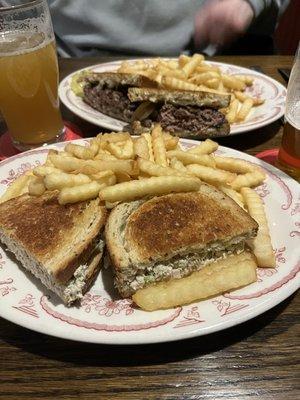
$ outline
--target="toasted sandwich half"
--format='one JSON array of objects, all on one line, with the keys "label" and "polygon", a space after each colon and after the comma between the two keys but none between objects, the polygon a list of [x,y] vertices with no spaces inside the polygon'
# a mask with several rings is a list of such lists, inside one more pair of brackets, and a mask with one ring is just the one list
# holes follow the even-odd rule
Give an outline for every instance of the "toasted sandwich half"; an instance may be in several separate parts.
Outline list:
[{"label": "toasted sandwich half", "polygon": [[104,250],[104,244],[102,233],[106,218],[106,210],[100,203],[99,199],[62,206],[57,202],[57,192],[49,192],[40,197],[31,197],[26,194],[0,204],[0,240],[6,247],[21,262],[22,266],[38,278],[46,287],[54,292],[68,305],[81,298],[92,283],[100,268],[102,255]]},{"label": "toasted sandwich half", "polygon": [[[176,136],[182,137],[203,138],[222,136],[227,136],[230,132],[230,126],[225,116],[219,109],[228,106],[230,101],[230,95],[214,93],[202,91],[172,90],[151,88],[128,88],[128,96],[131,102],[140,104],[136,110],[134,116],[134,122],[132,122],[132,129],[133,133],[138,134],[146,127],[151,127],[153,123],[159,122],[164,130]],[[138,115],[138,109],[146,106],[150,109],[149,103],[152,104],[152,112],[145,115]]]},{"label": "toasted sandwich half", "polygon": [[140,289],[158,282],[185,277],[211,263],[225,258],[230,255],[242,253],[246,247],[245,243],[249,239],[256,236],[258,227],[257,223],[241,208],[234,201],[212,186],[203,184],[198,192],[172,194],[153,198],[147,201],[138,201],[120,204],[113,209],[108,219],[105,230],[105,237],[107,248],[115,276],[115,284],[122,297],[130,296]]},{"label": "toasted sandwich half", "polygon": [[95,109],[103,113],[126,122],[131,122],[133,114],[138,105],[131,103],[127,95],[128,87],[152,87],[157,84],[146,77],[136,74],[109,72],[105,72],[103,73],[96,73],[90,74],[84,77],[83,94],[83,101]]},{"label": "toasted sandwich half", "polygon": [[108,72],[110,73],[95,73],[84,77],[83,101],[95,109],[114,118],[130,123],[129,127],[134,134],[139,134],[156,122],[160,122],[164,130],[177,136],[184,137],[205,138],[209,137],[224,136],[230,133],[230,126],[223,113],[218,110],[228,106],[230,102],[230,95],[201,91],[177,90],[157,89],[157,83],[144,76],[136,74]]}]

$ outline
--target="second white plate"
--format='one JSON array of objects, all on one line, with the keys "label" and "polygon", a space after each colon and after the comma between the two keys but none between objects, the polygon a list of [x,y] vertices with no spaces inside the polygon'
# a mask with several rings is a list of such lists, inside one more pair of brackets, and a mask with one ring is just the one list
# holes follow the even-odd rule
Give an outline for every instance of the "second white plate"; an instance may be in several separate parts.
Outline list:
[{"label": "second white plate", "polygon": [[[245,90],[251,95],[261,97],[265,99],[264,104],[253,108],[246,120],[241,123],[232,125],[230,135],[233,135],[257,129],[267,125],[282,117],[284,113],[286,90],[284,86],[270,77],[261,73],[245,68],[239,66],[223,63],[211,62],[211,64],[219,66],[224,73],[244,75],[248,75],[254,78],[254,84]],[[65,78],[59,85],[59,95],[62,102],[74,113],[87,121],[99,126],[116,131],[122,130],[126,123],[117,119],[113,118],[94,109],[82,101],[82,99],[74,94],[70,86],[72,76],[79,71],[76,71]],[[119,68],[123,60],[94,65],[81,70],[89,69],[95,72],[103,72],[114,71]]]}]

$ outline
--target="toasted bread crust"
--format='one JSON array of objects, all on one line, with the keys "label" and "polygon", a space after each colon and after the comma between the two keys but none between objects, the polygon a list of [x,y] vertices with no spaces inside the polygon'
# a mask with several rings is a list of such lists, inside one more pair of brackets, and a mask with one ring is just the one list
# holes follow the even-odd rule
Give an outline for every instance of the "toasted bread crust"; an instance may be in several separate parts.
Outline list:
[{"label": "toasted bread crust", "polygon": [[98,272],[101,268],[102,264],[102,253],[98,253],[89,261],[88,268],[85,283],[85,285],[82,291],[82,294],[85,294],[89,289],[93,283],[96,277]]},{"label": "toasted bread crust", "polygon": [[218,199],[211,196],[209,201],[207,201],[207,194],[199,192],[186,194],[182,193],[169,195],[153,199],[140,206],[138,210],[132,213],[127,222],[126,230],[125,234],[126,238],[126,242],[130,244],[131,249],[140,260],[145,260],[151,257],[155,258],[171,252],[172,253],[179,249],[199,247],[199,245],[205,246],[208,243],[216,240],[223,241],[229,237],[242,235],[245,231],[245,227],[252,229],[256,229],[257,225],[255,221],[243,210],[234,202],[227,199],[225,195]]},{"label": "toasted bread crust", "polygon": [[90,83],[97,84],[101,86],[106,86],[110,88],[115,88],[119,86],[124,86],[149,87],[155,87],[157,84],[145,76],[137,74],[126,73],[110,72],[104,72],[102,73],[93,73],[85,78],[86,81]]},{"label": "toasted bread crust", "polygon": [[72,276],[80,263],[85,263],[88,259],[106,219],[106,209],[100,205],[99,199],[65,206],[59,205],[57,199],[57,192],[49,192],[40,197],[31,197],[27,195],[23,195],[15,199],[10,200],[0,205],[0,228],[2,233],[19,243],[36,259],[43,264],[46,270],[50,273],[61,283],[66,283]]},{"label": "toasted bread crust", "polygon": [[162,102],[167,103],[171,103],[184,106],[187,105],[192,105],[196,106],[203,107],[207,106],[213,108],[219,108],[228,107],[230,100],[230,95],[207,92],[203,91],[175,90],[171,90],[151,88],[144,88],[146,87],[138,88],[134,87],[128,89],[128,97],[132,102],[139,101],[150,101],[155,103]]},{"label": "toasted bread crust", "polygon": [[[119,271],[126,269],[131,264],[138,264],[167,259],[181,253],[203,250],[211,242],[224,242],[238,236],[243,240],[251,236],[255,236],[258,226],[254,220],[230,198],[211,186],[202,184],[199,192],[171,194],[151,199],[143,203],[139,203],[137,208],[130,208],[130,203],[121,204],[114,209],[110,215],[107,222],[105,232],[106,243],[114,268]],[[120,237],[120,223],[125,224],[125,228],[122,241]]]}]

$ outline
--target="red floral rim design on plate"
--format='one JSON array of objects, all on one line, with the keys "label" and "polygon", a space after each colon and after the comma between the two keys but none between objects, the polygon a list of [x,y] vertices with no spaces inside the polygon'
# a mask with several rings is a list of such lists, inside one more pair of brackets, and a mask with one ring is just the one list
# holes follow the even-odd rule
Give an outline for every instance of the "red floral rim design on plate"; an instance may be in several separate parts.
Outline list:
[{"label": "red floral rim design on plate", "polygon": [[[199,332],[199,336],[206,332],[219,330],[242,318],[244,314],[253,313],[258,305],[269,304],[273,297],[283,300],[286,292],[290,291],[290,287],[297,287],[297,274],[300,270],[300,263],[295,260],[295,253],[289,261],[292,250],[287,254],[285,242],[281,241],[277,245],[277,262],[290,261],[287,270],[282,265],[277,269],[265,271],[261,270],[261,279],[255,288],[250,287],[239,296],[238,292],[219,297],[213,299],[209,306],[215,308],[215,312],[211,312],[211,308],[207,307],[205,302],[167,311],[163,313],[149,315],[131,307],[129,303],[119,307],[118,314],[114,311],[117,304],[95,304],[90,301],[85,303],[86,308],[92,305],[92,310],[81,310],[78,314],[76,309],[68,309],[61,306],[57,307],[39,292],[32,290],[32,294],[28,295],[32,288],[27,287],[27,291],[22,293],[22,281],[19,280],[18,291],[14,292],[15,288],[12,273],[10,279],[0,279],[2,288],[0,292],[0,300],[4,306],[2,316],[29,328],[63,337],[95,342],[116,343],[124,332],[129,332],[124,335],[126,343],[133,343],[133,337],[139,337],[138,331],[143,336],[146,343],[154,342],[160,337],[160,332],[165,332],[169,340],[184,338],[190,335],[195,336],[194,332]],[[277,195],[275,205],[282,218],[290,217],[289,228],[286,232],[286,238],[291,230],[295,238],[300,232],[293,231],[294,225],[300,212],[300,200],[293,186],[289,187],[280,171],[275,171],[272,167],[234,151],[232,156],[246,160],[262,166],[268,175],[267,186],[260,186],[259,191],[260,196],[267,199],[274,190]],[[14,178],[20,167],[25,166],[20,172],[27,170],[27,163],[33,165],[37,159],[42,160],[48,151],[47,147],[31,151],[30,153],[20,154],[2,162],[0,166],[5,165],[2,180],[6,176]],[[1,276],[5,271],[5,259],[0,258]],[[190,147],[194,142],[181,140],[183,147]],[[220,153],[230,156],[229,149],[220,148]],[[216,317],[218,329],[214,329],[211,324],[210,317],[214,324]],[[62,148],[64,143],[50,147]],[[297,238],[289,242],[289,246],[293,245]],[[115,303],[108,298],[103,299],[111,303]],[[10,183],[2,183],[2,188]],[[45,329],[40,326],[45,321]],[[109,332],[114,332],[110,339]],[[50,327],[57,325],[58,329]],[[21,314],[21,318],[14,316]],[[81,143],[88,142],[84,139]],[[32,302],[35,297],[36,303]],[[15,173],[10,174],[11,170]]]},{"label": "red floral rim design on plate", "polygon": [[40,304],[42,308],[46,313],[54,318],[75,326],[87,329],[90,329],[98,331],[115,332],[128,332],[146,330],[162,326],[168,324],[176,319],[180,315],[182,311],[181,307],[175,309],[170,315],[163,319],[140,324],[134,324],[110,325],[106,324],[94,323],[82,320],[77,319],[54,310],[46,303],[47,296],[42,296],[40,300]]}]

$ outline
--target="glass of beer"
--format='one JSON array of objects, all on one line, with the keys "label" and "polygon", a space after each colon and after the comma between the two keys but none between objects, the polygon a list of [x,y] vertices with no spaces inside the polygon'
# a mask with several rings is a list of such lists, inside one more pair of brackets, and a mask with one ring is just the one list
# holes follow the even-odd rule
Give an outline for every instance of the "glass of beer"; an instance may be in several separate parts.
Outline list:
[{"label": "glass of beer", "polygon": [[59,108],[58,91],[58,66],[55,42],[50,13],[46,0],[20,1],[0,2],[6,6],[0,8],[0,110],[8,127],[14,146],[21,151],[64,139],[64,127]]},{"label": "glass of beer", "polygon": [[299,43],[289,81],[288,86],[287,93],[285,117],[285,123],[281,146],[279,150],[278,159],[278,167],[285,171],[291,176],[300,182],[300,43]]}]

